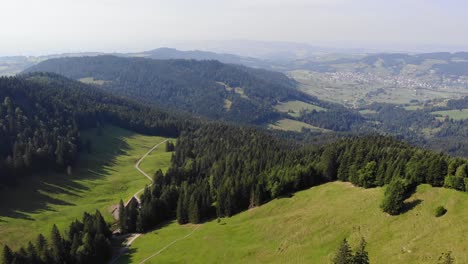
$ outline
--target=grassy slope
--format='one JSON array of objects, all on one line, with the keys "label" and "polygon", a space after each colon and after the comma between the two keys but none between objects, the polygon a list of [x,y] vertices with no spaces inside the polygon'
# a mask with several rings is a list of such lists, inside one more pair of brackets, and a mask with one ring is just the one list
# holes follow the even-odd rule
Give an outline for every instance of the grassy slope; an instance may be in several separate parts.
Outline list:
[{"label": "grassy slope", "polygon": [[320,112],[321,111],[327,111],[327,109],[311,104],[300,101],[294,100],[295,101],[280,102],[276,105],[274,107],[277,111],[287,113],[292,116],[295,117],[299,117],[300,113],[300,111],[305,110],[310,111],[315,110]]},{"label": "grassy slope", "polygon": [[313,126],[304,122],[286,118],[278,120],[273,124],[268,124],[267,127],[271,129],[276,129],[280,130],[293,131],[301,132],[302,128],[309,129],[312,131],[317,132],[329,132],[330,130],[325,129]]},{"label": "grassy slope", "polygon": [[[468,263],[468,239],[465,235],[468,231],[468,194],[441,188],[433,188],[427,185],[422,185],[411,199],[421,201],[412,203],[414,208],[401,216],[390,216],[379,210],[379,204],[383,195],[383,188],[367,189],[356,188],[346,183],[334,182],[296,193],[292,198],[279,199],[229,218],[205,223],[189,237],[176,243],[163,252],[146,263],[328,263],[342,238],[348,238],[352,246],[356,246],[361,235],[368,241],[368,250],[372,263],[436,263],[441,252],[452,251],[458,263]],[[170,242],[191,232],[193,225],[180,226],[175,223],[169,225],[139,238],[133,244],[129,255],[122,259],[122,263],[137,263],[156,252]],[[448,210],[447,214],[439,218],[433,216],[434,208],[443,204]]]},{"label": "grassy slope", "polygon": [[[108,221],[112,220],[109,210],[110,206],[117,203],[121,199],[127,199],[144,186],[150,182],[133,168],[135,162],[155,144],[161,141],[165,138],[139,135],[116,127],[105,127],[102,132],[103,136],[98,137],[96,131],[88,131],[82,136],[92,138],[94,152],[90,155],[84,155],[79,164],[80,169],[75,171],[72,176],[61,174],[56,174],[37,176],[15,188],[11,190],[3,190],[0,194],[0,247],[5,243],[15,248],[26,243],[31,239],[35,239],[40,232],[49,235],[52,224],[56,223],[61,230],[68,227],[69,223],[77,217],[81,218],[83,211],[92,212],[98,208]],[[155,150],[151,156],[141,164],[145,171],[152,173],[159,167],[168,168],[171,154],[164,152],[164,146]]]},{"label": "grassy slope", "polygon": [[447,116],[451,119],[456,120],[461,120],[468,119],[468,109],[463,109],[459,110],[455,110],[441,111],[432,112],[432,114],[444,117]]}]

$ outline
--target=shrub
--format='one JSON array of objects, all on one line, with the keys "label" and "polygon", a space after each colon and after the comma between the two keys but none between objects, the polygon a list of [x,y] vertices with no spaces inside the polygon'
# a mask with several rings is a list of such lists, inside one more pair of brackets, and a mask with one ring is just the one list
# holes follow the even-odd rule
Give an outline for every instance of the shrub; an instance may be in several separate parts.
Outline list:
[{"label": "shrub", "polygon": [[438,217],[443,216],[447,211],[447,209],[446,209],[442,206],[438,206],[435,211],[435,216]]},{"label": "shrub", "polygon": [[395,176],[386,188],[383,200],[381,204],[381,207],[383,211],[392,215],[397,215],[403,212],[404,206],[404,200],[410,197],[414,190],[415,189],[413,185],[409,183],[405,180]]}]

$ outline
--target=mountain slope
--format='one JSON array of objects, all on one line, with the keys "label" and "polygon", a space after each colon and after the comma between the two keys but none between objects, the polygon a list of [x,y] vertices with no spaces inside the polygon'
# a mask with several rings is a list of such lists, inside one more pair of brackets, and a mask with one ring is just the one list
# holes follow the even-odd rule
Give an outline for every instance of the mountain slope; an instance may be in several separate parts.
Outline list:
[{"label": "mountain slope", "polygon": [[[146,263],[264,263],[329,263],[343,238],[347,238],[353,248],[357,246],[362,235],[367,240],[370,263],[436,263],[441,253],[451,251],[457,263],[465,263],[468,259],[468,252],[465,248],[468,216],[465,209],[468,204],[468,197],[465,193],[422,185],[410,199],[415,207],[403,215],[390,216],[380,211],[379,204],[385,188],[364,189],[340,182],[333,182],[296,193],[292,197],[278,199],[228,218],[223,218],[198,225],[185,225],[169,224],[154,232],[143,235],[131,245],[130,253],[119,263],[138,263],[161,249],[172,241],[189,234],[196,226],[200,226],[191,236],[177,242],[158,255],[150,259]],[[447,214],[437,219],[433,214],[435,208],[441,204],[448,209]]]},{"label": "mountain slope", "polygon": [[139,58],[123,58],[111,56],[98,56],[96,57],[66,58],[48,60],[30,68],[26,72],[40,71],[53,72],[75,79],[90,79],[99,81],[103,88],[131,98],[137,99],[175,109],[179,109],[210,118],[247,123],[262,123],[277,117],[278,113],[272,108],[278,101],[299,100],[307,102],[317,100],[296,90],[294,82],[281,73],[249,68],[237,65],[224,64],[217,61],[172,60],[155,60]]},{"label": "mountain slope", "polygon": [[187,122],[183,121],[178,121],[172,116],[165,113],[122,98],[117,97],[88,85],[53,74],[31,74],[20,77],[0,78],[0,143],[0,185],[13,182],[19,177],[42,171],[54,169],[63,171],[66,167],[73,167],[78,157],[78,151],[84,147],[80,139],[80,130],[107,123],[145,133],[164,135],[177,135]]},{"label": "mountain slope", "polygon": [[160,48],[152,50],[142,52],[140,53],[133,53],[125,54],[125,56],[132,57],[140,57],[163,60],[172,59],[214,60],[219,61],[223,63],[232,64],[244,65],[249,67],[260,68],[265,68],[267,69],[271,67],[267,62],[262,60],[250,57],[245,57],[232,54],[220,53],[198,50],[192,50],[184,51],[171,48]]}]

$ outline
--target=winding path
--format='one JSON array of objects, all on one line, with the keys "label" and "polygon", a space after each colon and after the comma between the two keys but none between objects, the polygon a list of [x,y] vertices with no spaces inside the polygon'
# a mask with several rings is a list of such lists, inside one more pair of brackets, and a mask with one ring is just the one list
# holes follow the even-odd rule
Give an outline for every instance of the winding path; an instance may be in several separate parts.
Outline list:
[{"label": "winding path", "polygon": [[[119,253],[109,262],[112,264],[116,263],[119,258],[126,252],[131,245],[138,237],[142,235],[141,233],[133,233],[128,236],[126,240],[127,240],[124,244],[125,246],[119,250]],[[154,146],[147,152],[136,162],[134,166],[136,170],[137,170],[147,178],[151,181],[150,187],[153,182],[153,180],[150,175],[149,175],[139,167],[141,162],[152,152],[159,146],[164,143],[168,141],[168,139],[165,140],[159,143]],[[146,188],[142,188],[133,195],[125,204],[126,207],[130,201],[134,198],[140,203],[142,203],[141,202],[138,195]]]},{"label": "winding path", "polygon": [[[131,233],[126,239],[125,246],[119,250],[119,252],[110,262],[111,264],[115,264],[120,257],[128,250],[131,245],[138,237],[142,235],[141,233]],[[153,178],[149,175],[139,167],[141,162],[153,151],[159,146],[163,144],[169,140],[169,138],[159,143],[154,146],[139,159],[134,166],[136,170],[137,170],[151,181],[150,187],[153,183]],[[144,263],[150,259],[158,255],[177,242],[186,238],[192,235],[200,226],[200,225],[195,228],[188,234],[182,237],[178,238],[171,242],[155,253],[140,262],[140,264]],[[140,200],[138,196],[145,188],[143,188],[138,191],[126,202],[125,207],[134,197],[140,204]]]}]

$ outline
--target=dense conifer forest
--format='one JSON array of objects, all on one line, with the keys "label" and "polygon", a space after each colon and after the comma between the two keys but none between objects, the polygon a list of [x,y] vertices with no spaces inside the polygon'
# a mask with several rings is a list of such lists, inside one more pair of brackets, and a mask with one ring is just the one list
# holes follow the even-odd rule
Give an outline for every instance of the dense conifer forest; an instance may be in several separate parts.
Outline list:
[{"label": "dense conifer forest", "polygon": [[[289,99],[310,100],[318,100],[296,90],[294,81],[288,78],[282,73],[250,68],[238,65],[224,64],[217,61],[171,60],[157,60],[138,58],[123,58],[111,56],[98,56],[96,57],[66,58],[48,60],[29,69],[27,71],[41,71],[54,72],[75,79],[91,77],[97,80],[103,80],[102,88],[116,92],[124,96],[172,108],[186,111],[206,117],[244,123],[261,123],[275,118],[279,115],[273,110],[272,105],[279,101],[284,101]],[[231,102],[229,107],[225,107],[225,99]]]},{"label": "dense conifer forest", "polygon": [[[169,170],[165,174],[159,170],[154,175],[154,183],[143,191],[140,206],[135,201],[124,207],[121,201],[118,224],[123,233],[144,232],[169,219],[176,219],[180,223],[198,223],[217,217],[228,217],[247,209],[319,184],[337,180],[349,182],[357,186],[368,188],[390,184],[380,207],[389,214],[404,214],[405,207],[404,200],[414,191],[414,187],[423,183],[466,191],[468,187],[468,162],[464,159],[424,150],[390,137],[375,135],[356,137],[337,138],[333,143],[311,145],[295,140],[289,140],[255,128],[221,123],[200,121],[178,114],[169,114],[156,108],[114,96],[100,89],[51,73],[33,73],[18,77],[0,78],[0,129],[2,143],[1,148],[1,185],[9,185],[19,177],[46,170],[71,170],[80,154],[91,143],[81,142],[80,130],[105,124],[111,124],[142,133],[178,137],[177,144],[166,144],[167,151],[175,150]],[[107,248],[109,235],[107,227],[98,213],[93,217],[86,214],[82,222],[74,222],[70,228],[80,234],[62,238],[57,229],[53,229],[52,246],[39,257],[35,257],[37,245],[15,252],[5,248],[4,258],[10,261],[15,259],[31,263],[30,259],[46,262],[55,251],[71,248],[63,257],[69,258],[71,263],[88,263],[105,259],[109,256],[99,255],[94,247]],[[86,224],[90,217],[97,220],[101,236],[85,227],[91,225],[96,226],[96,222]]]},{"label": "dense conifer forest", "polygon": [[450,157],[446,155],[420,149],[392,138],[380,136],[370,136],[344,139],[321,147],[304,146],[272,137],[250,128],[233,127],[221,124],[209,124],[188,133],[182,133],[176,145],[171,167],[165,176],[160,170],[154,175],[154,184],[146,189],[142,197],[142,206],[139,212],[134,205],[130,211],[133,216],[125,218],[135,220],[123,223],[123,227],[133,226],[132,231],[145,231],[165,220],[176,217],[179,223],[198,223],[211,218],[229,216],[279,197],[319,184],[337,180],[350,182],[357,186],[369,188],[397,182],[401,184],[388,194],[394,204],[382,205],[383,210],[391,214],[398,214],[404,211],[404,201],[413,191],[418,184],[427,183],[433,186],[440,186],[465,191],[468,185],[468,162],[464,159]]},{"label": "dense conifer forest", "polygon": [[[217,61],[171,60],[156,60],[140,58],[126,58],[111,56],[96,56],[94,57],[77,57],[53,59],[45,61],[26,70],[26,72],[41,71],[54,72],[75,79],[92,78],[96,86],[123,96],[173,110],[180,110],[212,119],[228,121],[235,123],[261,125],[274,122],[282,118],[294,119],[308,124],[340,133],[343,132],[357,134],[379,133],[393,136],[411,143],[438,151],[444,151],[454,155],[468,156],[468,146],[462,141],[468,132],[467,120],[438,120],[430,111],[468,108],[466,99],[450,100],[446,107],[434,107],[427,109],[409,111],[398,105],[382,103],[375,103],[365,108],[375,113],[363,115],[357,111],[334,103],[323,101],[299,91],[296,82],[288,78],[282,73],[250,68],[244,66],[221,63]],[[301,111],[297,117],[275,111],[274,106],[281,102],[297,100],[327,109],[324,111]]]},{"label": "dense conifer forest", "polygon": [[72,169],[80,150],[86,147],[86,142],[81,142],[80,135],[80,130],[106,123],[112,124],[143,133],[175,136],[189,123],[164,112],[114,96],[84,84],[53,74],[32,74],[19,77],[0,77],[0,185],[14,183],[16,178],[36,172],[53,169],[63,171],[67,168]]}]

